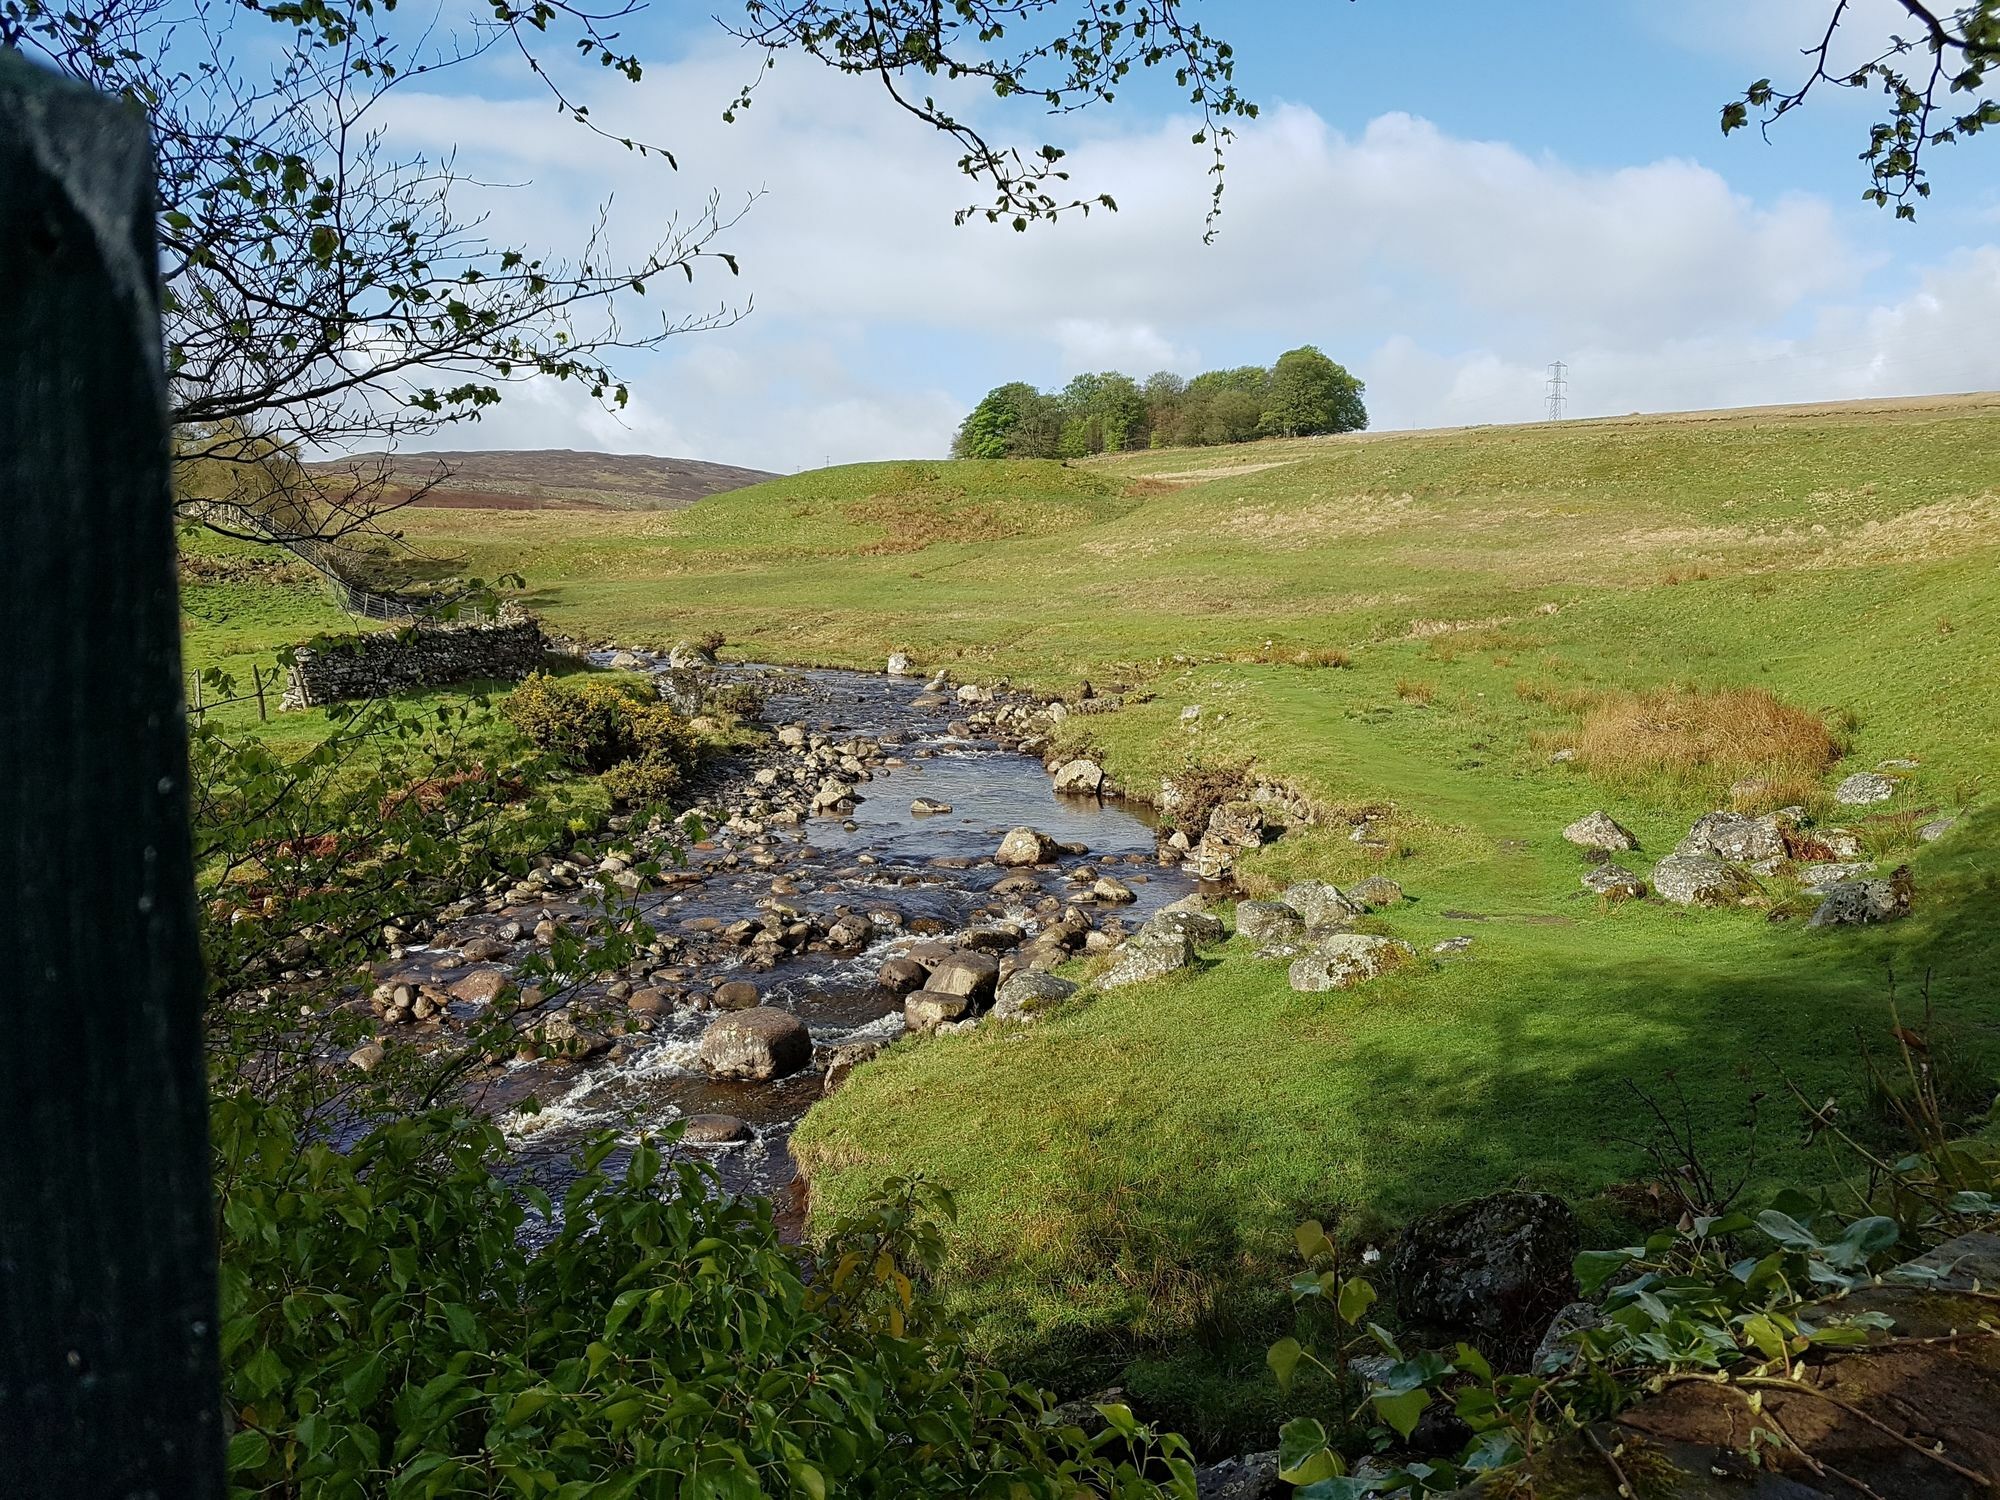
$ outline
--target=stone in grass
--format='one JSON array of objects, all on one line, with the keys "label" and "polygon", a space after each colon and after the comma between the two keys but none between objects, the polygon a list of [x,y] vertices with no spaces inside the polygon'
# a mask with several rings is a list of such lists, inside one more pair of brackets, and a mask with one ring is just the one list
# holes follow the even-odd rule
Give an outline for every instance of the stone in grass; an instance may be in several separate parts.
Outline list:
[{"label": "stone in grass", "polygon": [[1218,944],[1226,940],[1227,930],[1220,919],[1204,911],[1177,906],[1156,912],[1142,927],[1142,931],[1183,932],[1199,947]]},{"label": "stone in grass", "polygon": [[1372,910],[1398,905],[1406,899],[1402,888],[1396,881],[1380,876],[1372,876],[1347,889],[1345,895],[1352,901]]},{"label": "stone in grass", "polygon": [[1646,883],[1638,876],[1614,863],[1607,863],[1595,867],[1581,877],[1581,884],[1587,889],[1611,902],[1621,902],[1644,897],[1647,891]]},{"label": "stone in grass", "polygon": [[1660,861],[1654,868],[1651,883],[1654,891],[1663,899],[1679,905],[1718,906],[1737,900],[1749,889],[1749,882],[1742,873],[1712,855],[1676,854]]},{"label": "stone in grass", "polygon": [[842,1044],[832,1049],[829,1055],[822,1083],[822,1095],[830,1096],[842,1087],[856,1068],[878,1056],[884,1048],[880,1041],[865,1040]]},{"label": "stone in grass", "polygon": [[1701,816],[1674,849],[1676,855],[1714,855],[1728,861],[1755,864],[1783,858],[1786,852],[1784,834],[1788,822],[1778,814],[1752,816],[1720,810]]},{"label": "stone in grass", "polygon": [[1841,805],[1866,805],[1890,800],[1899,785],[1894,777],[1876,772],[1860,772],[1849,776],[1839,783],[1834,792],[1835,801]]},{"label": "stone in grass", "polygon": [[1583,849],[1613,852],[1629,851],[1638,847],[1635,837],[1602,810],[1596,810],[1577,820],[1563,829],[1562,836],[1569,843]]},{"label": "stone in grass", "polygon": [[1955,827],[1958,820],[1954,817],[1948,816],[1932,820],[1918,829],[1918,836],[1924,842],[1933,842],[1941,838]]},{"label": "stone in grass", "polygon": [[681,1142],[692,1145],[719,1145],[737,1143],[751,1139],[754,1133],[751,1126],[739,1117],[723,1114],[697,1114],[684,1117]]},{"label": "stone in grass", "polygon": [[1806,925],[1813,928],[1874,923],[1898,919],[1908,914],[1911,905],[1912,889],[1907,870],[1900,870],[1889,878],[1849,881],[1836,884],[1825,890],[1823,902]]},{"label": "stone in grass", "polygon": [[1365,914],[1365,909],[1328,882],[1308,880],[1295,883],[1284,891],[1282,900],[1299,914],[1309,928],[1337,928]]},{"label": "stone in grass", "polygon": [[1823,894],[1835,886],[1865,876],[1870,867],[1866,862],[1844,861],[1807,863],[1798,870],[1798,877],[1802,888],[1810,893]]},{"label": "stone in grass", "polygon": [[1024,970],[1011,976],[999,986],[992,1012],[995,1020],[1027,1020],[1076,993],[1078,986],[1070,981],[1039,970]]},{"label": "stone in grass", "polygon": [[716,1077],[753,1081],[765,1081],[794,1074],[811,1063],[812,1043],[808,1029],[796,1016],[777,1008],[761,1006],[719,1017],[704,1031],[699,1046],[700,1059],[707,1072]]},{"label": "stone in grass", "polygon": [[1112,989],[1159,979],[1190,966],[1195,960],[1194,941],[1185,930],[1142,929],[1119,947],[1111,965],[1097,981],[1099,989]]},{"label": "stone in grass", "polygon": [[1317,992],[1350,988],[1397,969],[1415,957],[1414,949],[1400,940],[1371,934],[1335,933],[1315,941],[1311,950],[1293,962],[1287,975],[1294,991]]},{"label": "stone in grass", "polygon": [[1258,947],[1295,943],[1303,937],[1306,925],[1299,912],[1286,902],[1245,900],[1237,903],[1235,917],[1237,933]]}]

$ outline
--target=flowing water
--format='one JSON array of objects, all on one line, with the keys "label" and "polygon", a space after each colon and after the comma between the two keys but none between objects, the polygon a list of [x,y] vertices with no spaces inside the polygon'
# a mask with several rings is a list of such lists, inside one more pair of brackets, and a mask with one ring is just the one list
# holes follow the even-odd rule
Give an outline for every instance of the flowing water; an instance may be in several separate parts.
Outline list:
[{"label": "flowing water", "polygon": [[[772,726],[793,723],[837,741],[858,737],[880,743],[901,764],[876,770],[851,814],[815,817],[756,836],[721,832],[690,850],[683,883],[639,899],[656,931],[709,935],[708,960],[689,967],[698,991],[722,977],[755,981],[763,1004],[790,1009],[810,1028],[818,1056],[844,1042],[901,1036],[903,1003],[874,984],[881,963],[929,933],[941,942],[967,927],[1004,916],[1034,931],[1038,900],[1075,900],[1091,883],[1069,878],[1081,866],[1118,878],[1137,896],[1133,904],[1097,909],[1106,926],[1131,924],[1196,889],[1191,877],[1156,862],[1153,826],[1138,806],[1056,794],[1039,759],[953,731],[960,704],[929,698],[916,681],[848,672],[735,668],[769,690],[764,717]],[[488,1085],[489,1102],[503,1107],[533,1096],[540,1112],[505,1115],[524,1167],[550,1187],[561,1184],[564,1162],[582,1141],[607,1129],[627,1140],[691,1114],[730,1114],[750,1124],[751,1139],[727,1145],[680,1148],[713,1160],[727,1189],[769,1195],[795,1213],[800,1203],[788,1143],[792,1128],[822,1091],[821,1064],[772,1082],[738,1082],[707,1077],[698,1060],[698,1042],[715,1012],[691,1006],[655,1017],[650,1032],[627,1036],[610,1056],[580,1065],[517,1063]],[[803,912],[855,911],[870,914],[879,936],[860,954],[804,953],[757,973],[711,937],[719,925],[761,916],[775,898]],[[992,861],[1002,834],[1021,824],[1088,851],[1027,872],[1008,871]],[[993,891],[1004,876],[1032,873],[1040,892]],[[457,927],[453,943],[502,920],[502,912]],[[919,796],[951,805],[949,813],[919,815],[910,806]]]}]

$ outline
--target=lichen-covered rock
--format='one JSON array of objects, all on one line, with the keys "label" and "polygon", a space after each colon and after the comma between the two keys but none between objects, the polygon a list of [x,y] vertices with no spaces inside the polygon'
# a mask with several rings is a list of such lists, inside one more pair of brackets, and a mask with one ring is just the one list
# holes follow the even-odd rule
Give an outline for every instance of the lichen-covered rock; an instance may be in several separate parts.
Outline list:
[{"label": "lichen-covered rock", "polygon": [[1108,904],[1129,904],[1137,901],[1136,893],[1128,886],[1112,877],[1102,876],[1095,880],[1091,889],[1092,899]]},{"label": "lichen-covered rock", "polygon": [[1059,851],[1055,841],[1048,836],[1030,827],[1013,828],[1004,837],[995,856],[996,863],[1008,867],[1031,866],[1052,861]]},{"label": "lichen-covered rock", "polygon": [[1715,906],[1734,902],[1750,888],[1747,877],[1714,855],[1675,854],[1659,862],[1653,870],[1651,884],[1655,893],[1665,900],[1682,905]]},{"label": "lichen-covered rock", "polygon": [[1284,901],[1238,901],[1235,911],[1236,933],[1259,948],[1296,943],[1304,938],[1305,922],[1297,910]]},{"label": "lichen-covered rock", "polygon": [[1865,875],[1870,867],[1866,862],[1852,861],[1826,861],[1806,864],[1798,870],[1798,878],[1803,890],[1823,894],[1835,886]]},{"label": "lichen-covered rock", "polygon": [[1584,849],[1616,852],[1632,850],[1638,847],[1635,837],[1602,810],[1595,810],[1562,829],[1562,837],[1571,844]]},{"label": "lichen-covered rock", "polygon": [[1293,1492],[1292,1487],[1279,1478],[1279,1456],[1275,1450],[1224,1459],[1211,1466],[1196,1470],[1196,1500],[1282,1500]]},{"label": "lichen-covered rock", "polygon": [[1206,912],[1179,907],[1160,910],[1144,924],[1142,931],[1183,931],[1197,947],[1210,946],[1223,942],[1227,936],[1227,930],[1220,919]]},{"label": "lichen-covered rock", "polygon": [[1713,855],[1732,863],[1753,864],[1780,859],[1786,854],[1784,838],[1785,821],[1776,813],[1756,817],[1719,810],[1701,817],[1674,849],[1675,854],[1686,856]]},{"label": "lichen-covered rock", "polygon": [[1314,992],[1351,988],[1404,965],[1415,957],[1414,949],[1402,941],[1373,934],[1336,933],[1314,940],[1310,949],[1291,964],[1287,979],[1295,991]]},{"label": "lichen-covered rock", "polygon": [[997,1020],[1026,1020],[1073,995],[1079,987],[1074,983],[1043,971],[1029,969],[1012,975],[998,987],[992,1015]]},{"label": "lichen-covered rock", "polygon": [[721,1016],[704,1031],[699,1046],[700,1059],[707,1072],[716,1077],[762,1081],[788,1076],[806,1067],[812,1059],[812,1041],[807,1027],[795,1016],[778,1008],[762,1006]]},{"label": "lichen-covered rock", "polygon": [[1841,805],[1867,805],[1890,800],[1899,785],[1894,777],[1877,772],[1859,772],[1847,777],[1836,786],[1834,794],[1835,801]]},{"label": "lichen-covered rock", "polygon": [[1576,1216],[1562,1200],[1545,1193],[1509,1191],[1455,1204],[1422,1216],[1407,1226],[1388,1265],[1403,1320],[1432,1340],[1466,1339],[1507,1367],[1518,1368],[1526,1362],[1553,1318],[1575,1295],[1572,1265],[1581,1243]]},{"label": "lichen-covered rock", "polygon": [[943,1025],[971,1017],[977,1008],[969,996],[925,989],[914,992],[905,998],[904,1009],[905,1024],[910,1031],[921,1035],[933,1032]]},{"label": "lichen-covered rock", "polygon": [[1087,758],[1076,758],[1067,762],[1055,772],[1053,786],[1057,792],[1085,795],[1098,795],[1105,783],[1105,773],[1097,763]]},{"label": "lichen-covered rock", "polygon": [[1401,904],[1405,899],[1403,888],[1395,881],[1379,875],[1362,880],[1344,892],[1348,899],[1370,910],[1375,910]]},{"label": "lichen-covered rock", "polygon": [[1581,877],[1581,884],[1587,889],[1611,902],[1619,902],[1643,898],[1647,891],[1646,881],[1615,863],[1606,863],[1594,867]]},{"label": "lichen-covered rock", "polygon": [[1918,831],[1919,838],[1925,842],[1934,842],[1952,830],[1956,825],[1958,820],[1954,817],[1947,816],[1930,821],[1921,826]]},{"label": "lichen-covered rock", "polygon": [[999,978],[999,961],[988,953],[979,951],[962,951],[941,960],[932,970],[924,988],[934,993],[966,997],[972,1009],[984,1008],[993,1001]]},{"label": "lichen-covered rock", "polygon": [[1238,849],[1253,849],[1261,846],[1265,839],[1267,824],[1264,808],[1255,802],[1246,800],[1222,804],[1212,809],[1207,822],[1204,841],[1215,845]]},{"label": "lichen-covered rock", "polygon": [[1335,929],[1365,914],[1364,908],[1350,899],[1334,886],[1325,882],[1308,880],[1295,883],[1284,891],[1282,900],[1299,914],[1308,927]]},{"label": "lichen-covered rock", "polygon": [[1158,979],[1186,968],[1195,961],[1194,941],[1185,931],[1141,928],[1118,949],[1110,966],[1097,981],[1099,989],[1111,989]]},{"label": "lichen-covered rock", "polygon": [[1900,869],[1888,878],[1855,880],[1837,883],[1826,889],[1822,903],[1806,925],[1816,928],[1841,925],[1859,925],[1894,920],[1907,915],[1911,905],[1913,891],[1908,869]]}]

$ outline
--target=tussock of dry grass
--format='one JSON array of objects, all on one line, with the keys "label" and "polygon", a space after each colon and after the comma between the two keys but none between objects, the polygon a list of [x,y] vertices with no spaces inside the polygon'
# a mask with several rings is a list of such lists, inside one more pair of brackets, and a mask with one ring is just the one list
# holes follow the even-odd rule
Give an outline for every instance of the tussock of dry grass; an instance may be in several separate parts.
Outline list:
[{"label": "tussock of dry grass", "polygon": [[1618,781],[1640,781],[1663,776],[1682,779],[1763,778],[1771,782],[1812,783],[1841,754],[1841,747],[1820,715],[1788,704],[1764,689],[1672,687],[1606,697],[1586,713],[1575,740],[1579,763],[1594,774]]},{"label": "tussock of dry grass", "polygon": [[1405,678],[1397,681],[1395,690],[1400,699],[1427,707],[1433,700],[1436,690],[1435,685],[1427,681],[1415,680]]}]

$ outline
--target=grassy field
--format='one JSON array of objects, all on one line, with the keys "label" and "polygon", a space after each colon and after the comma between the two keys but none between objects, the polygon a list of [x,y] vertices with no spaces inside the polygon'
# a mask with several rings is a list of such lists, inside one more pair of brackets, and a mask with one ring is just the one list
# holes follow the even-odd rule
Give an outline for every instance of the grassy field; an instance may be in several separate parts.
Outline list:
[{"label": "grassy field", "polygon": [[[1275,844],[1249,865],[1252,885],[1389,872],[1413,898],[1383,923],[1418,946],[1470,934],[1471,951],[1348,994],[1303,996],[1233,943],[1197,974],[1099,999],[1032,1030],[994,1031],[894,1050],[811,1115],[797,1141],[822,1212],[839,1210],[888,1173],[924,1169],[961,1190],[954,1282],[990,1344],[1073,1386],[1117,1379],[1201,1436],[1265,1420],[1259,1363],[1296,1218],[1334,1216],[1362,1238],[1427,1205],[1512,1183],[1547,1186],[1579,1199],[1595,1233],[1613,1234],[1647,1178],[1646,1109],[1622,1082],[1679,1090],[1718,1156],[1741,1155],[1746,1098],[1787,1071],[1810,1096],[1860,1096],[1859,1033],[1881,1036],[1889,967],[1909,985],[1930,969],[1939,1012],[1985,1077],[2000,1054],[2000,858],[2000,678],[2000,398],[1320,439],[1057,464],[909,463],[836,468],[714,497],[678,514],[406,511],[404,530],[485,576],[517,569],[554,626],[640,645],[721,629],[745,657],[877,667],[892,649],[973,679],[1144,690],[1150,702],[1071,725],[1132,786],[1188,764],[1251,760],[1329,809],[1328,826]],[[1920,763],[1866,834],[1875,853],[1914,866],[1917,913],[1887,927],[1824,934],[1746,910],[1687,912],[1651,902],[1607,910],[1583,893],[1562,825],[1602,805],[1641,837],[1640,873],[1722,795],[1739,767],[1635,777],[1549,761],[1594,704],[1670,683],[1761,689],[1822,716],[1846,750],[1818,785],[1892,757]],[[1827,1159],[1805,1152],[1788,1103],[1767,1101],[1757,1170],[1765,1181],[1825,1178]],[[1390,833],[1386,852],[1354,845],[1339,814],[1369,809]],[[1952,835],[1919,847],[1908,812],[1965,813]]]}]

